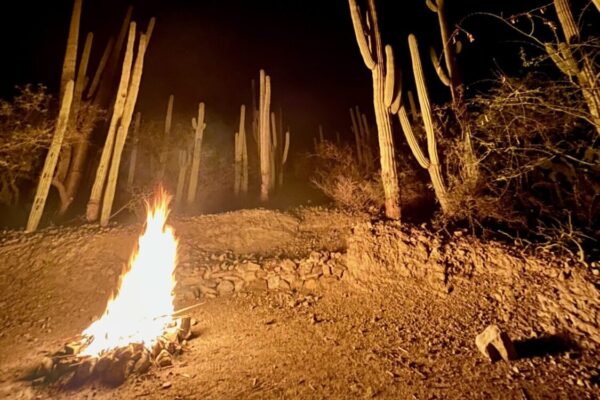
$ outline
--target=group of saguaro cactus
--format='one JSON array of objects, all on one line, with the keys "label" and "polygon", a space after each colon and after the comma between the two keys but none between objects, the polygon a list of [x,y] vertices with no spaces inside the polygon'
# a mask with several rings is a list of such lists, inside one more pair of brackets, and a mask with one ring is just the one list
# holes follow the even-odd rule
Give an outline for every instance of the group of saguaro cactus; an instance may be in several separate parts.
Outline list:
[{"label": "group of saguaro cactus", "polygon": [[[86,213],[87,221],[95,221],[100,214],[100,225],[107,225],[111,215],[112,208],[124,145],[128,134],[139,90],[142,74],[147,41],[147,34],[140,34],[137,53],[134,61],[134,48],[136,36],[136,23],[131,21],[130,25],[125,55],[123,62],[121,77],[106,139],[102,152]],[[100,213],[100,204],[103,208]]]},{"label": "group of saguaro cactus", "polygon": [[[50,186],[54,185],[58,191],[61,201],[59,214],[64,214],[70,207],[80,187],[85,170],[89,163],[88,156],[96,120],[89,121],[84,130],[80,123],[91,109],[99,110],[109,108],[112,90],[111,67],[115,70],[121,56],[120,51],[126,35],[131,15],[131,7],[128,11],[123,27],[116,43],[110,39],[98,65],[91,84],[87,73],[92,48],[93,34],[88,32],[80,60],[77,60],[80,24],[82,8],[82,0],[74,0],[60,87],[61,110],[51,148],[48,153],[44,170],[41,175],[38,190],[26,230],[31,231],[37,229],[45,204]],[[153,17],[150,22],[148,32],[140,38],[138,54],[133,75],[130,80],[131,65],[123,68],[127,79],[114,102],[118,117],[114,119],[109,130],[108,146],[103,150],[106,154],[103,158],[107,162],[119,156],[121,144],[125,139],[133,110],[141,76],[144,52],[155,21]],[[97,218],[99,210],[99,199],[105,182],[108,165],[104,164],[102,170],[102,183],[98,194],[98,184],[90,199],[91,213]],[[133,24],[133,37],[126,61],[132,62],[133,42],[135,38],[135,24]],[[118,146],[113,149],[118,127],[123,131],[116,141]],[[64,140],[68,133],[70,141]],[[109,178],[109,189],[112,184]],[[121,106],[116,108],[116,102]],[[116,149],[116,155],[111,153]],[[112,199],[105,204],[112,203]],[[124,106],[127,112],[123,113]]]},{"label": "group of saguaro cactus", "polygon": [[381,174],[385,197],[385,212],[387,217],[393,219],[399,219],[401,211],[399,186],[391,118],[399,106],[401,92],[396,89],[396,75],[392,48],[388,45],[384,48],[379,30],[377,13],[374,0],[368,0],[368,12],[363,15],[355,0],[349,0],[349,3],[353,25],[360,52],[366,66],[372,72],[373,86],[373,98],[380,152]]},{"label": "group of saguaro cactus", "polygon": [[[571,78],[576,79],[581,90],[591,116],[591,121],[600,135],[600,81],[598,73],[590,56],[580,44],[581,35],[571,10],[569,0],[554,0],[554,4],[561,27],[566,41],[560,42],[556,45],[549,43],[545,45],[547,53],[561,71],[563,73]],[[599,0],[595,0],[595,3],[600,12]]]},{"label": "group of saguaro cactus", "polygon": [[290,142],[290,133],[288,129],[284,136],[282,118],[278,127],[275,114],[271,112],[271,80],[264,70],[260,70],[259,89],[259,100],[258,107],[255,113],[256,117],[256,134],[255,138],[258,144],[259,154],[261,183],[260,198],[262,202],[267,202],[272,192],[277,185],[283,185],[283,175],[284,167],[287,161]]},{"label": "group of saguaro cactus", "polygon": [[357,158],[360,165],[368,172],[374,171],[375,165],[371,142],[371,133],[366,114],[360,112],[360,108],[357,106],[353,108],[350,108],[351,126],[352,133],[354,134]]}]

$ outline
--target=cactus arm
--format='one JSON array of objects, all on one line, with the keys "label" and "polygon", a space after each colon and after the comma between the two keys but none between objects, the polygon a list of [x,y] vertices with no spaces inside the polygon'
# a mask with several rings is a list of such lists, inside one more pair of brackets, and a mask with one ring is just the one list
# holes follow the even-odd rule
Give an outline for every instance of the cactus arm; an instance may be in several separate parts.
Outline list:
[{"label": "cactus arm", "polygon": [[384,102],[386,107],[390,107],[394,99],[395,81],[395,67],[393,50],[390,45],[385,45],[386,63],[386,71],[384,87]]},{"label": "cactus arm", "polygon": [[282,159],[282,166],[286,164],[288,158],[288,154],[290,145],[290,132],[288,129],[285,134],[285,142]]},{"label": "cactus arm", "polygon": [[451,83],[451,81],[449,77],[441,65],[440,61],[434,48],[430,46],[430,55],[431,61],[433,65],[440,80],[445,86],[450,87]]},{"label": "cactus arm", "polygon": [[417,140],[408,117],[405,107],[401,104],[398,114],[401,126],[406,138],[410,148],[417,161],[421,167],[425,169],[429,169],[430,165],[429,161],[421,149],[421,147]]},{"label": "cactus arm", "polygon": [[438,11],[438,7],[436,3],[434,3],[434,0],[426,0],[426,5],[432,12],[437,13]]},{"label": "cactus arm", "polygon": [[350,11],[354,30],[361,55],[366,66],[370,70],[374,70],[376,63],[368,39],[369,36],[366,31],[360,10],[355,0],[349,0]]}]

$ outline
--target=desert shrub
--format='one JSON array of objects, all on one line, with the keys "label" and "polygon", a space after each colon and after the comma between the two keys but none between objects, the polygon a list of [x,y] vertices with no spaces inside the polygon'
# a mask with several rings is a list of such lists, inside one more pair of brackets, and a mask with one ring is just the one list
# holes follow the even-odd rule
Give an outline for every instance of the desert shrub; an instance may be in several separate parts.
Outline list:
[{"label": "desert shrub", "polygon": [[577,88],[568,82],[554,80],[542,75],[533,74],[520,78],[501,77],[496,86],[486,93],[472,98],[469,104],[470,123],[477,155],[478,176],[470,181],[460,171],[465,162],[461,141],[448,141],[444,144],[448,171],[451,203],[455,212],[452,218],[463,218],[480,222],[490,219],[520,231],[529,226],[541,238],[554,241],[554,245],[567,251],[574,249],[582,255],[582,243],[598,233],[600,217],[600,151],[595,130],[590,124],[586,106]]},{"label": "desert shrub", "polygon": [[40,85],[36,86],[29,85],[18,88],[18,94],[10,101],[0,100],[0,202],[7,205],[15,205],[19,200],[22,185],[27,181],[31,181],[35,179],[44,159],[43,155],[51,140],[54,122],[49,112],[51,101],[51,97],[44,86]]},{"label": "desert shrub", "polygon": [[378,211],[384,206],[384,198],[383,187],[378,173],[369,173],[361,169],[349,145],[337,145],[328,141],[317,144],[315,156],[316,164],[311,182],[327,196],[333,200],[340,207],[356,211]]}]

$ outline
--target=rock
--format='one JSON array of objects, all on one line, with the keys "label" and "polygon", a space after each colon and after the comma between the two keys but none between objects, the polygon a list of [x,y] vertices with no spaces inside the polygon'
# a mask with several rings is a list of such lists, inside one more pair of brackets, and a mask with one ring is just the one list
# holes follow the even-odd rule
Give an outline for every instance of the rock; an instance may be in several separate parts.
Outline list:
[{"label": "rock", "polygon": [[102,382],[110,386],[115,387],[119,386],[124,383],[124,382],[127,377],[127,369],[128,359],[119,359],[111,365],[106,369],[102,376]]},{"label": "rock", "polygon": [[279,288],[283,290],[291,290],[291,285],[285,280],[281,279],[279,283]]},{"label": "rock", "polygon": [[142,374],[146,372],[147,372],[151,365],[151,360],[150,355],[147,351],[143,351],[140,358],[138,359],[134,365],[133,370],[136,374]]},{"label": "rock", "polygon": [[170,353],[166,350],[162,350],[159,354],[156,360],[157,365],[162,368],[173,365],[172,364],[172,357]]},{"label": "rock", "polygon": [[267,286],[269,290],[274,290],[278,289],[280,284],[281,278],[277,275],[272,275],[268,277],[267,282]]},{"label": "rock", "polygon": [[303,287],[308,290],[315,290],[318,288],[319,284],[318,280],[316,279],[309,279],[305,281],[304,280],[304,285]]},{"label": "rock", "polygon": [[210,279],[206,279],[201,283],[201,287],[202,286],[213,289],[217,287],[218,284],[217,281]]},{"label": "rock", "polygon": [[244,264],[244,269],[248,271],[255,271],[253,272],[259,271],[262,269],[260,265],[252,262],[247,262],[249,263]]},{"label": "rock", "polygon": [[252,282],[256,280],[257,278],[256,273],[253,271],[239,271],[238,274],[245,282]]},{"label": "rock", "polygon": [[517,353],[511,340],[507,334],[503,332],[495,325],[490,325],[480,334],[476,338],[476,343],[477,347],[482,354],[492,362],[502,359],[506,361],[515,360],[517,357]]},{"label": "rock", "polygon": [[332,273],[331,269],[329,265],[323,265],[322,268],[322,272],[323,276],[327,277],[332,275]]},{"label": "rock", "polygon": [[287,259],[282,261],[281,266],[282,271],[291,274],[295,273],[295,271],[297,267],[295,263],[291,260]]},{"label": "rock", "polygon": [[304,260],[300,263],[298,270],[298,273],[302,276],[307,276],[305,275],[311,274],[312,268],[313,266],[308,261]]},{"label": "rock", "polygon": [[235,287],[233,283],[232,282],[227,280],[223,280],[218,284],[217,288],[217,292],[221,295],[233,293],[235,291]]}]

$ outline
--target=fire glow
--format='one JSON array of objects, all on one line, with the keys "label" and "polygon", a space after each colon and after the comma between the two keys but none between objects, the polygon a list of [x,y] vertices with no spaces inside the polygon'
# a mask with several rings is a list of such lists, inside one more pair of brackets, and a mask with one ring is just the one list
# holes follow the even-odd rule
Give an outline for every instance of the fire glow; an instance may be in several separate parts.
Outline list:
[{"label": "fire glow", "polygon": [[145,230],[139,239],[138,244],[120,278],[118,288],[115,294],[108,302],[104,315],[84,330],[83,336],[92,342],[80,354],[96,357],[106,351],[136,343],[144,344],[149,349],[163,333],[171,322],[174,310],[173,301],[173,291],[176,283],[174,274],[177,262],[177,242],[172,229],[166,222],[169,212],[168,206],[170,198],[162,188],[158,193],[153,204],[148,206],[148,213]]}]

